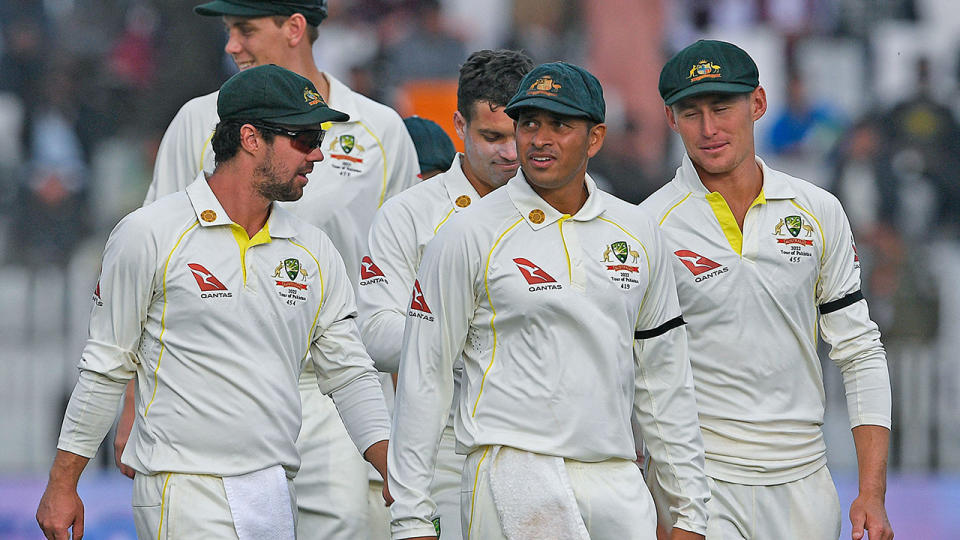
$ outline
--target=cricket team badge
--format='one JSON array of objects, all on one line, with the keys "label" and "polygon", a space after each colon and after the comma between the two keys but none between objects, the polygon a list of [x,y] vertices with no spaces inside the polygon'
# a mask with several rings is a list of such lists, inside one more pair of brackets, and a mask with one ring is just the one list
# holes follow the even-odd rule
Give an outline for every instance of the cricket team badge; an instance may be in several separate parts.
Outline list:
[{"label": "cricket team badge", "polygon": [[814,226],[800,215],[787,215],[778,220],[774,226],[773,235],[776,239],[781,255],[787,257],[790,263],[800,263],[804,258],[813,256],[814,234]]},{"label": "cricket team badge", "polygon": [[721,66],[704,59],[692,66],[689,72],[688,79],[692,82],[696,82],[704,79],[719,78],[721,77]]},{"label": "cricket team badge", "polygon": [[639,281],[635,275],[639,272],[639,267],[635,265],[639,262],[640,253],[632,248],[625,240],[619,240],[610,243],[606,246],[602,255],[601,262],[611,264],[606,264],[606,269],[609,273],[610,279],[622,289],[627,290],[631,289],[634,285],[638,285]]},{"label": "cricket team badge", "polygon": [[340,176],[352,176],[364,173],[362,165],[364,161],[363,155],[366,150],[365,146],[361,144],[356,135],[347,133],[332,138],[327,150],[327,155],[331,158],[330,165]]},{"label": "cricket team badge", "polygon": [[308,273],[297,258],[288,258],[281,261],[274,269],[273,276],[275,283],[278,288],[278,295],[285,299],[288,305],[296,305],[298,301],[306,301],[305,292],[308,288],[306,281],[308,277]]}]

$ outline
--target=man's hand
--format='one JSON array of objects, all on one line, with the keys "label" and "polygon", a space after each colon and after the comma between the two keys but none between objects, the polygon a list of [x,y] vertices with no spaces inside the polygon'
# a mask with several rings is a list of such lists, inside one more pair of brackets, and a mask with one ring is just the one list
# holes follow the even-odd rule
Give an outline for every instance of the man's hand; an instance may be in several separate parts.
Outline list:
[{"label": "man's hand", "polygon": [[58,450],[51,470],[49,482],[38,506],[36,519],[46,538],[50,540],[68,540],[70,536],[69,528],[73,528],[73,539],[78,540],[83,537],[84,521],[84,510],[82,502],[77,492],[77,484],[80,475],[89,459],[63,450]]},{"label": "man's hand", "polygon": [[851,536],[853,540],[861,540],[867,538],[871,540],[891,540],[894,535],[886,513],[884,503],[886,488],[886,465],[889,442],[889,430],[885,427],[873,425],[860,425],[852,429],[858,460],[859,484],[859,494],[850,507],[850,517],[852,528]]},{"label": "man's hand", "polygon": [[672,540],[704,540],[704,536],[699,534],[682,529],[674,527],[672,530],[670,538]]},{"label": "man's hand", "polygon": [[116,431],[116,436],[114,441],[115,463],[119,470],[127,477],[133,478],[135,474],[134,470],[121,462],[121,457],[128,440],[134,420],[135,412],[135,401],[134,397],[135,389],[135,380],[131,380],[126,386],[124,403]]},{"label": "man's hand", "polygon": [[[852,503],[850,509],[850,518],[852,526],[852,540],[860,540],[866,538],[870,540],[893,540],[894,534],[886,513],[884,503],[880,496],[861,493]],[[869,532],[869,536],[865,533],[865,529]]]}]

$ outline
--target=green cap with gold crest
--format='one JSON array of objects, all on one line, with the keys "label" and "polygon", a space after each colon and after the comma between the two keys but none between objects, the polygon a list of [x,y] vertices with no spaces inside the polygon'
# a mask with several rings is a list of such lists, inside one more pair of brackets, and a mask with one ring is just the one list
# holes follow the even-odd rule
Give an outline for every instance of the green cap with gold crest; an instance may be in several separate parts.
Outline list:
[{"label": "green cap with gold crest", "polygon": [[519,111],[524,108],[536,108],[568,116],[583,117],[598,123],[603,123],[605,116],[605,104],[601,85],[597,78],[582,67],[564,62],[553,62],[537,66],[521,80],[517,92],[505,107],[504,112],[515,121],[518,117]]},{"label": "green cap with gold crest", "polygon": [[752,58],[742,49],[728,42],[712,40],[700,40],[676,53],[664,66],[660,75],[658,89],[667,107],[684,98],[709,93],[743,93],[750,92],[759,86],[758,68]]},{"label": "green cap with gold crest", "polygon": [[269,64],[243,70],[233,76],[222,85],[217,101],[217,110],[221,121],[231,120],[260,121],[280,126],[318,128],[325,122],[346,122],[350,116],[327,106],[311,81],[293,72],[275,65]]}]

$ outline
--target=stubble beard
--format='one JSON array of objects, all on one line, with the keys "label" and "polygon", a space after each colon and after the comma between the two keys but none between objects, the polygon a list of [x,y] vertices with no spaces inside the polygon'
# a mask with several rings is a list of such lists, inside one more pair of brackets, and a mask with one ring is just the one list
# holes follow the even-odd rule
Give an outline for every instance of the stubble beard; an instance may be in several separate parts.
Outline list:
[{"label": "stubble beard", "polygon": [[263,163],[255,168],[254,175],[260,179],[255,186],[258,193],[269,201],[295,201],[302,197],[302,189],[295,184],[296,174],[284,179],[288,175],[275,164],[272,147],[267,152]]}]

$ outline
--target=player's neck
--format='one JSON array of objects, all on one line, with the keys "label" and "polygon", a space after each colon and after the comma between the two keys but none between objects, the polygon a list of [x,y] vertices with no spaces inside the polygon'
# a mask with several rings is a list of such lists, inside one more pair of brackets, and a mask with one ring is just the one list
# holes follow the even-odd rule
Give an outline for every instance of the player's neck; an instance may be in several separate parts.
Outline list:
[{"label": "player's neck", "polygon": [[724,198],[742,231],[745,214],[762,190],[763,184],[763,175],[761,167],[756,161],[755,156],[750,156],[733,170],[722,174],[711,174],[694,164],[701,181],[708,191],[718,193]]},{"label": "player's neck", "polygon": [[313,59],[311,49],[305,48],[294,52],[283,67],[292,71],[308,79],[312,82],[323,99],[329,104],[330,90],[330,85],[325,75],[316,65]]},{"label": "player's neck", "polygon": [[462,171],[464,175],[480,197],[483,197],[492,192],[493,188],[490,184],[483,182],[479,177],[470,164],[466,154],[464,154],[458,159]]},{"label": "player's neck", "polygon": [[214,173],[207,178],[208,185],[225,212],[232,221],[243,228],[251,238],[265,225],[270,212],[271,202],[256,191],[248,175],[242,174],[240,168],[230,163],[219,165]]}]

